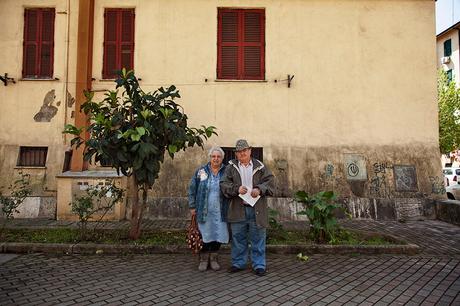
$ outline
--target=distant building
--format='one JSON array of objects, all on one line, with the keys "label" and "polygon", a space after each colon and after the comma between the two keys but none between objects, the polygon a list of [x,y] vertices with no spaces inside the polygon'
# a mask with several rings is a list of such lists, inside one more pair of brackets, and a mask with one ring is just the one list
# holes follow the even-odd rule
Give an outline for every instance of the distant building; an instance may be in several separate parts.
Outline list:
[{"label": "distant building", "polygon": [[[203,124],[217,126],[219,135],[207,143],[222,145],[230,155],[236,139],[245,138],[255,147],[254,151],[273,171],[276,177],[276,195],[270,202],[281,210],[289,211],[291,194],[298,190],[314,191],[335,190],[356,218],[402,218],[421,215],[431,199],[445,197],[439,154],[436,94],[436,69],[434,44],[435,4],[432,0],[407,1],[377,0],[344,1],[283,0],[0,0],[0,74],[6,83],[0,83],[0,184],[4,189],[21,170],[33,176],[34,194],[21,209],[22,216],[47,217],[56,215],[56,206],[68,207],[68,202],[56,203],[60,193],[70,194],[86,188],[89,179],[80,151],[74,151],[70,160],[70,136],[61,134],[65,124],[72,123],[82,127],[87,118],[79,112],[84,89],[95,91],[97,101],[105,89],[114,89],[114,71],[123,67],[134,69],[144,91],[152,91],[161,86],[177,85],[183,98],[178,101],[184,107],[192,126]],[[206,160],[205,151],[194,149],[166,161],[157,183],[149,195],[149,217],[161,217],[155,207],[172,203],[166,211],[179,205],[184,216],[187,212],[184,199],[188,183],[194,169]],[[451,35],[451,66],[458,55],[458,35]],[[60,187],[58,181],[73,177],[72,186]],[[89,169],[97,172],[104,167],[89,165]],[[57,178],[68,169],[66,178]],[[171,213],[162,217],[177,216]]]}]

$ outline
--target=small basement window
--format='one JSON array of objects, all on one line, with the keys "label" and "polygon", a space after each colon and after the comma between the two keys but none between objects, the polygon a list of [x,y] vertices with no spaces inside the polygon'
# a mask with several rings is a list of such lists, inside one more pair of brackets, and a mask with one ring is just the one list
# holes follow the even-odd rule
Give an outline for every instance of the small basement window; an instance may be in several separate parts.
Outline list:
[{"label": "small basement window", "polygon": [[[223,152],[224,150],[225,155],[223,163],[225,165],[227,165],[229,161],[236,158],[234,150],[236,148],[232,147],[222,147]],[[263,148],[261,147],[252,147],[251,154],[252,157],[261,161],[262,163],[263,161]]]},{"label": "small basement window", "polygon": [[46,163],[47,154],[48,148],[46,147],[37,147],[21,146],[20,148],[17,166],[34,167],[45,167]]}]

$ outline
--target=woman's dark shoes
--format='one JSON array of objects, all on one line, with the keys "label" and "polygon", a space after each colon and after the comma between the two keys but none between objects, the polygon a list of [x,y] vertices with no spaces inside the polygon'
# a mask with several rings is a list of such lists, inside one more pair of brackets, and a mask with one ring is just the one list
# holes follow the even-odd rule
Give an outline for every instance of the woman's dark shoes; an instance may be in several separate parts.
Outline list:
[{"label": "woman's dark shoes", "polygon": [[218,262],[218,254],[216,253],[211,253],[210,256],[210,266],[212,270],[217,271],[221,268]]},{"label": "woman's dark shoes", "polygon": [[201,253],[200,254],[200,262],[198,268],[199,271],[202,272],[206,271],[208,267],[209,263],[209,253],[205,253],[203,252]]},{"label": "woman's dark shoes", "polygon": [[252,271],[256,274],[254,275],[260,276],[264,276],[266,274],[266,270],[262,268],[258,268]]},{"label": "woman's dark shoes", "polygon": [[239,272],[244,270],[246,269],[235,267],[237,266],[231,266],[228,270],[229,273],[234,273]]}]

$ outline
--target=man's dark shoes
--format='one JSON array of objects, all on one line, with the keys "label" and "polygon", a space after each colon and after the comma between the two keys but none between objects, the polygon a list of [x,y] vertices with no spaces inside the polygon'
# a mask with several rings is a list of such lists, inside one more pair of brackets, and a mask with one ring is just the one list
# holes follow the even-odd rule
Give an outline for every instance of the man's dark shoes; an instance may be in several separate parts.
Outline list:
[{"label": "man's dark shoes", "polygon": [[260,276],[264,276],[266,273],[265,269],[261,268],[258,268],[254,270],[255,275]]},{"label": "man's dark shoes", "polygon": [[228,270],[229,273],[234,273],[239,272],[244,270],[244,269],[236,267],[237,266],[231,266]]}]

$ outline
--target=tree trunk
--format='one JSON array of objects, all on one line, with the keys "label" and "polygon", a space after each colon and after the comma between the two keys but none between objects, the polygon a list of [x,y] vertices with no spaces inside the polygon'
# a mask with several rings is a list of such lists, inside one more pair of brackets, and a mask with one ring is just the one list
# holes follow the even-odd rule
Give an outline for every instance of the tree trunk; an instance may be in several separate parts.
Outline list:
[{"label": "tree trunk", "polygon": [[130,231],[129,236],[132,240],[136,240],[140,237],[141,231],[141,225],[143,214],[144,208],[146,207],[147,199],[147,195],[148,185],[144,184],[141,189],[142,189],[142,204],[139,204],[139,187],[137,184],[135,185],[136,191],[135,196],[133,201],[132,210],[131,228]]},{"label": "tree trunk", "polygon": [[129,179],[129,187],[133,196],[131,199],[132,203],[131,212],[131,227],[129,233],[129,238],[133,240],[135,240],[139,238],[140,232],[140,216],[139,193],[139,187],[137,183],[137,181],[134,173]]}]

